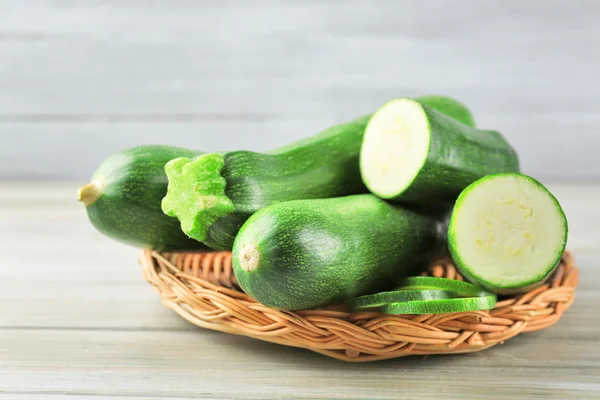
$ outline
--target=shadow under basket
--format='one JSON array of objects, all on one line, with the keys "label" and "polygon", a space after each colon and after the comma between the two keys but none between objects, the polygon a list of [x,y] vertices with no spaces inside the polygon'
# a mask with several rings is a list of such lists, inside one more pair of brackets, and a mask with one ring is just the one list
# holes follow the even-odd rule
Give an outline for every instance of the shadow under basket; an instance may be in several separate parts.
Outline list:
[{"label": "shadow under basket", "polygon": [[[573,302],[578,279],[578,270],[570,253],[565,253],[559,266],[545,285],[524,294],[500,298],[493,310],[472,312],[422,315],[391,315],[373,311],[349,312],[345,305],[291,312],[277,310],[261,304],[242,292],[237,286],[231,265],[231,252],[197,253],[161,253],[143,249],[140,259],[145,279],[158,290],[163,304],[190,322],[200,327],[289,346],[304,348],[341,360],[353,362],[365,362],[414,355],[464,353],[481,351],[522,333],[544,329],[556,323]],[[427,269],[425,275],[463,280],[450,260],[440,260]]]}]

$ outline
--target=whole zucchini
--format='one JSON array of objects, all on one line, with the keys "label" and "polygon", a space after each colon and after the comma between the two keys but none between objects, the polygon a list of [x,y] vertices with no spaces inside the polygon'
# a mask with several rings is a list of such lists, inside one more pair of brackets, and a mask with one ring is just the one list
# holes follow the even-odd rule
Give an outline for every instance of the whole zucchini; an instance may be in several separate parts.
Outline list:
[{"label": "whole zucchini", "polygon": [[178,157],[197,157],[199,152],[176,147],[147,145],[127,149],[112,155],[105,160],[93,175],[92,181],[79,189],[78,198],[86,207],[89,219],[100,232],[118,241],[138,247],[148,247],[159,250],[205,249],[204,245],[190,238],[181,231],[179,222],[163,214],[161,207],[161,202],[167,191],[168,182],[164,167],[167,162]]},{"label": "whole zucchini", "polygon": [[293,201],[272,205],[255,213],[242,227],[235,241],[233,249],[233,266],[236,279],[244,291],[258,301],[269,306],[287,310],[302,309],[340,303],[357,296],[391,285],[400,279],[418,272],[436,244],[435,220],[429,216],[416,213],[390,204],[372,195],[365,194],[337,198]]},{"label": "whole zucchini", "polygon": [[[265,207],[284,201],[335,197],[368,192],[362,181],[359,166],[359,156],[364,132],[371,115],[366,115],[350,122],[332,127],[315,136],[266,154],[247,151],[237,151],[221,154],[213,153],[204,155],[194,160],[184,157],[169,162],[165,168],[169,179],[168,192],[161,205],[166,215],[179,218],[183,231],[192,238],[205,243],[212,248],[220,250],[230,250],[238,230],[251,214]],[[430,97],[422,102],[432,101],[432,106],[446,107],[439,110],[463,118],[471,113],[463,105],[450,98],[440,102],[440,97]]]},{"label": "whole zucchini", "polygon": [[495,131],[485,131],[470,127],[436,110],[425,103],[406,98],[393,100],[387,103],[374,114],[366,129],[360,157],[360,166],[363,180],[371,192],[384,199],[411,202],[417,204],[453,203],[464,188],[483,176],[495,173],[519,171],[519,160],[515,151],[501,134]]}]

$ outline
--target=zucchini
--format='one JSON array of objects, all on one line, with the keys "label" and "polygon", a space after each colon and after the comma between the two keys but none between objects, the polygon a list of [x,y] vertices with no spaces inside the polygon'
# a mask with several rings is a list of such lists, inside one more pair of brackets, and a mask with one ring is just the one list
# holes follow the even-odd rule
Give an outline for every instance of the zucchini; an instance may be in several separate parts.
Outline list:
[{"label": "zucchini", "polygon": [[412,301],[404,302],[390,303],[382,306],[382,312],[388,314],[435,314],[448,313],[467,312],[481,310],[485,310],[494,308],[497,299],[495,294],[489,293],[483,296],[475,297],[459,298],[435,300]]},{"label": "zucchini", "polygon": [[409,289],[405,290],[400,290],[383,292],[357,297],[352,299],[347,303],[352,311],[375,309],[389,303],[415,301],[434,300],[447,299],[457,297],[456,293],[450,291],[433,289]]},{"label": "zucchini", "polygon": [[85,205],[89,219],[98,231],[120,242],[143,248],[148,247],[158,250],[206,249],[204,245],[187,237],[181,230],[178,221],[172,219],[162,213],[161,202],[167,191],[168,182],[164,169],[166,163],[176,157],[193,157],[199,155],[199,152],[176,147],[147,145],[126,149],[111,156],[104,160],[92,177],[92,181],[79,189],[77,195],[79,200]]},{"label": "zucchini", "polygon": [[191,162],[188,158],[178,158],[168,163],[165,168],[169,181],[168,192],[162,203],[162,208],[166,215],[179,218],[181,229],[189,236],[217,250],[230,250],[236,235],[241,226],[251,214],[269,205],[290,200],[334,197],[367,192],[362,182],[358,168],[358,157],[362,135],[369,117],[365,116],[348,123],[331,128],[309,142],[289,150],[272,154],[264,154],[247,151],[235,151],[222,154],[214,153],[204,155]]},{"label": "zucchini", "polygon": [[493,174],[485,177],[470,185],[460,194],[450,219],[448,238],[450,252],[460,272],[469,280],[495,293],[508,294],[525,292],[543,284],[557,266],[565,250],[568,233],[568,222],[558,201],[540,182],[528,176],[519,174]]},{"label": "zucchini", "polygon": [[[369,192],[362,182],[359,167],[359,157],[364,131],[372,115],[367,115],[349,122],[329,128],[315,136],[266,154],[247,151],[235,151],[222,154],[214,153],[205,155],[193,160],[181,158],[169,162],[165,168],[169,179],[168,192],[162,203],[163,212],[172,217],[177,217],[181,223],[181,229],[189,236],[217,250],[230,250],[236,235],[243,223],[255,212],[270,205],[291,200],[328,198]],[[462,105],[447,106],[454,101],[447,98],[443,104],[459,116],[465,115]],[[438,97],[429,97],[438,103],[442,104]]]},{"label": "zucchini", "polygon": [[399,290],[433,289],[448,291],[452,292],[461,297],[474,297],[481,296],[483,291],[481,288],[468,282],[460,281],[452,279],[422,276],[415,276],[404,279],[398,289]]},{"label": "zucchini", "polygon": [[384,199],[410,202],[420,204],[444,204],[453,203],[463,189],[476,180],[488,174],[502,172],[519,172],[519,162],[517,154],[501,134],[497,132],[479,130],[459,122],[421,102],[412,99],[403,98],[390,101],[378,110],[370,120],[365,132],[360,158],[360,167],[363,180],[371,192]]},{"label": "zucchini", "polygon": [[391,205],[373,195],[365,194],[337,198],[293,201],[272,205],[257,212],[244,224],[235,240],[233,251],[233,268],[238,283],[244,291],[258,301],[269,306],[286,310],[304,309],[342,302],[357,296],[372,292],[420,270],[428,260],[426,258],[436,242],[435,220],[431,217]]},{"label": "zucchini", "polygon": [[454,99],[443,96],[422,96],[415,99],[422,104],[425,104],[432,108],[437,110],[470,127],[475,127],[476,125],[474,117],[470,110],[462,103]]}]

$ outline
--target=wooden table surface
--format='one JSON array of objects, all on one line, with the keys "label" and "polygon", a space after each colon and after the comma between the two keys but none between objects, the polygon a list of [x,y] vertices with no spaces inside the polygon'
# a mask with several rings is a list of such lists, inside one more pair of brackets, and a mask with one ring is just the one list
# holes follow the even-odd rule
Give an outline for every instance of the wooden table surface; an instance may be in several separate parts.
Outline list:
[{"label": "wooden table surface", "polygon": [[106,239],[92,228],[81,205],[74,200],[77,183],[0,183],[0,398],[5,399],[63,399],[72,397],[98,399],[185,399],[192,398],[277,399],[297,398],[324,399],[353,398],[468,399],[600,399],[600,263],[600,184],[549,185],[564,206],[570,222],[569,249],[573,251],[582,272],[575,304],[556,325],[544,331],[525,334],[483,352],[464,355],[413,357],[366,364],[347,364],[304,350],[284,347],[197,328],[161,306],[156,293],[143,279],[137,260],[137,250]]}]

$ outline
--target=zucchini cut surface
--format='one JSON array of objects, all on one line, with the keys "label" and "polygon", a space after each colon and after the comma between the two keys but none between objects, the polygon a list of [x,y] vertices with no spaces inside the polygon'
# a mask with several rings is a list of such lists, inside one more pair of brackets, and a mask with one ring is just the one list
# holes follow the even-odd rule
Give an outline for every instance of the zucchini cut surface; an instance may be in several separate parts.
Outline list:
[{"label": "zucchini cut surface", "polygon": [[414,180],[425,163],[429,152],[430,140],[430,131],[427,117],[421,105],[416,101],[409,99],[400,99],[389,102],[374,114],[366,128],[361,153],[360,163],[364,181],[372,192],[383,198],[390,198],[404,191]]},{"label": "zucchini cut surface", "polygon": [[519,174],[496,174],[487,176],[470,185],[459,197],[451,217],[448,233],[450,252],[460,272],[469,280],[493,292],[506,294],[524,292],[542,284],[558,264],[565,250],[568,232],[567,220],[561,206],[552,194],[537,181],[530,177]]}]

